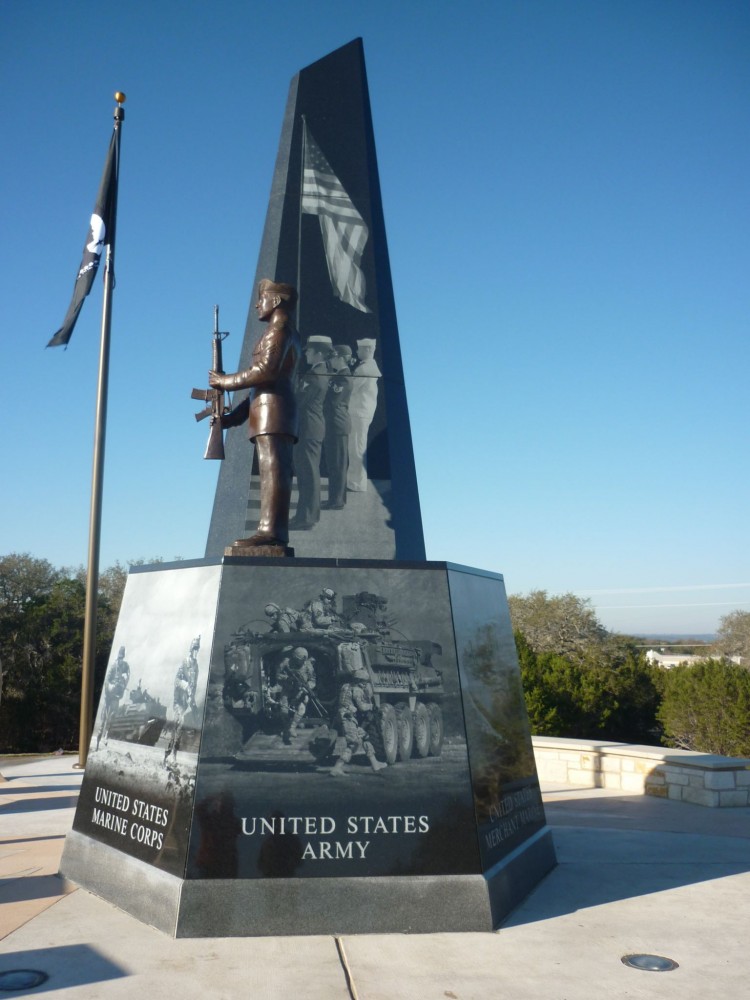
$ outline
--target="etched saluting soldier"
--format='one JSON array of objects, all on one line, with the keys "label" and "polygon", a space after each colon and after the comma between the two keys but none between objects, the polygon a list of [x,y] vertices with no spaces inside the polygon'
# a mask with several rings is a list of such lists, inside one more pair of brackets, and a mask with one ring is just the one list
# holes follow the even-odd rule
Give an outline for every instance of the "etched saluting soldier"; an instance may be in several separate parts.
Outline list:
[{"label": "etched saluting soldier", "polygon": [[305,346],[305,359],[309,367],[300,377],[297,392],[299,411],[299,443],[295,452],[295,469],[298,487],[298,499],[296,513],[290,526],[294,530],[310,530],[320,520],[320,466],[322,446],[325,435],[325,422],[323,408],[329,377],[326,359],[332,347],[332,341],[330,337],[316,335],[309,338]]},{"label": "etched saluting soldier", "polygon": [[349,405],[352,394],[352,379],[349,367],[352,351],[347,345],[336,345],[329,356],[328,364],[333,374],[330,378],[324,404],[325,426],[325,437],[323,447],[328,475],[328,501],[320,505],[324,509],[338,510],[343,508],[346,502],[347,476],[349,465],[349,436],[350,426]]}]

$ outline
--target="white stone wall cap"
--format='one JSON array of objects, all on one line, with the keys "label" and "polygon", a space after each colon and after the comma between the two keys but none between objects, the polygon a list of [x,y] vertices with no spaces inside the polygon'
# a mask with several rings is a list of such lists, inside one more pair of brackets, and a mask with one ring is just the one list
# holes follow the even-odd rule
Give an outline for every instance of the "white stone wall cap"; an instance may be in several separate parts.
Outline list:
[{"label": "white stone wall cap", "polygon": [[603,752],[617,756],[646,758],[687,767],[699,767],[712,770],[750,770],[750,758],[724,756],[674,748],[660,748],[655,746],[619,743],[608,741],[595,741],[556,737],[532,736],[532,743],[534,747],[547,750],[557,749],[569,752],[575,750],[585,753]]}]

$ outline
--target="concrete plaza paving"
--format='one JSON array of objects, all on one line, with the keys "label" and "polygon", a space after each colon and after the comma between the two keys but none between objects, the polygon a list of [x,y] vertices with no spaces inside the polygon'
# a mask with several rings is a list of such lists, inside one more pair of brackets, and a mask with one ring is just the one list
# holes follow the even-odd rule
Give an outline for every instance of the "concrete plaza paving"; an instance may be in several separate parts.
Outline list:
[{"label": "concrete plaza paving", "polygon": [[[543,796],[558,855],[558,865],[494,934],[377,935],[173,940],[83,890],[64,884],[56,875],[65,835],[71,826],[82,774],[72,768],[75,756],[0,761],[0,909],[0,973],[20,968],[44,971],[49,978],[38,987],[0,995],[106,1000],[137,996],[175,1000],[239,998],[321,1000],[631,1000],[750,997],[750,960],[746,935],[750,922],[750,808],[714,809],[603,790],[544,785]],[[679,963],[672,972],[653,972],[628,968],[620,958],[631,953],[657,954]]]}]

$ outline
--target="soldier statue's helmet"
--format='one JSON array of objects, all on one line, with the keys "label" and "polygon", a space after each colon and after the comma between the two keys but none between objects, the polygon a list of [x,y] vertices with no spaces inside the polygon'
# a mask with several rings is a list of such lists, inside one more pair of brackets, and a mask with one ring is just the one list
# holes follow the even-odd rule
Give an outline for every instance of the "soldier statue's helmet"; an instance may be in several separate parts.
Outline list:
[{"label": "soldier statue's helmet", "polygon": [[281,610],[277,604],[273,603],[270,603],[265,606],[264,613],[269,617],[280,612]]},{"label": "soldier statue's helmet", "polygon": [[199,635],[192,640],[190,647],[190,652],[197,652],[200,648],[200,641],[201,637]]},{"label": "soldier statue's helmet", "polygon": [[324,588],[319,596],[323,600],[335,600],[337,594],[332,589],[328,588]]},{"label": "soldier statue's helmet", "polygon": [[306,648],[302,647],[297,647],[293,649],[292,655],[299,659],[308,659],[308,652]]},{"label": "soldier statue's helmet", "polygon": [[124,645],[119,648],[118,654],[118,658],[120,658],[124,657],[125,653],[126,650]]},{"label": "soldier statue's helmet", "polygon": [[366,627],[363,623],[359,622],[352,622],[350,626],[352,632],[354,632],[356,636],[363,633],[366,631]]},{"label": "soldier statue's helmet", "polygon": [[290,284],[272,281],[269,279],[264,279],[259,282],[258,288],[260,297],[265,293],[269,293],[273,295],[278,295],[287,305],[290,309],[294,308],[297,302],[297,290]]},{"label": "soldier statue's helmet", "polygon": [[363,338],[356,341],[358,347],[368,347],[374,349],[376,345],[376,340],[372,338]]}]

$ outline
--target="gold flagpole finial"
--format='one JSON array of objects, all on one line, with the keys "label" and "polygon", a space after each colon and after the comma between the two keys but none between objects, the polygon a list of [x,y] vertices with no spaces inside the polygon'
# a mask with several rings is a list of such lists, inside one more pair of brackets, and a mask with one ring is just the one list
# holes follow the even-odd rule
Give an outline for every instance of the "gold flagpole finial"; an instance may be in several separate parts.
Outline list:
[{"label": "gold flagpole finial", "polygon": [[114,95],[115,100],[121,105],[126,101],[126,96],[124,92],[117,91]]}]

